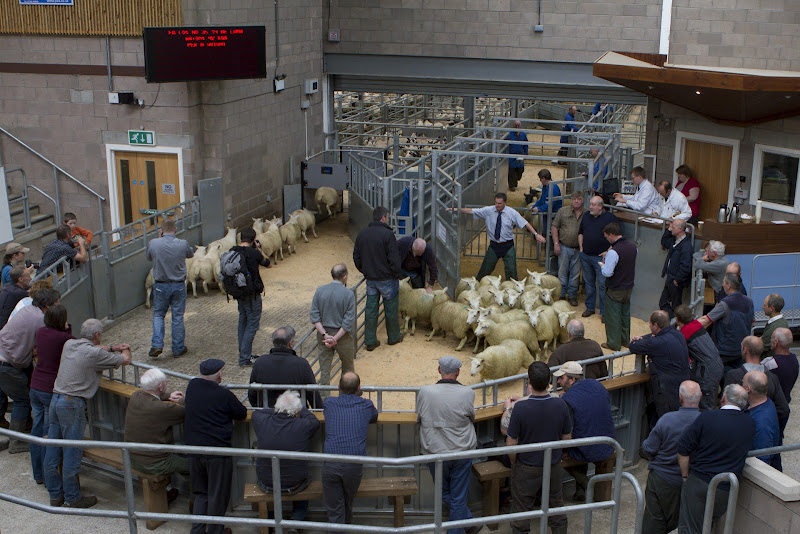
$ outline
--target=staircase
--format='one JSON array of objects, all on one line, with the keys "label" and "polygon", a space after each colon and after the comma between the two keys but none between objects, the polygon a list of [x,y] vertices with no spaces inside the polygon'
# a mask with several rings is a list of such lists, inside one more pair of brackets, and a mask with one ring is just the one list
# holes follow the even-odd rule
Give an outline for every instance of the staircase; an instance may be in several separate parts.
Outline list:
[{"label": "staircase", "polygon": [[55,238],[55,231],[60,222],[54,213],[44,213],[41,204],[28,204],[28,210],[30,222],[27,228],[23,195],[9,193],[9,203],[12,225],[14,229],[14,240],[32,250],[27,254],[28,258],[37,261],[40,257],[45,245]]}]

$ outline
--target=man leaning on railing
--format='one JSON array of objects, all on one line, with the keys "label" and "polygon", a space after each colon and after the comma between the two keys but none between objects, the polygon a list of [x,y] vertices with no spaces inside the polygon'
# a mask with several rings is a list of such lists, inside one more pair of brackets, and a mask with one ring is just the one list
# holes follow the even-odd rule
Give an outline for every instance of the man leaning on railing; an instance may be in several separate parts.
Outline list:
[{"label": "man leaning on railing", "polygon": [[73,245],[72,238],[72,228],[64,223],[56,229],[56,239],[47,244],[43,252],[38,272],[43,272],[49,267],[65,257],[75,262],[84,262],[88,261],[88,250],[83,236],[76,236],[76,245]]}]

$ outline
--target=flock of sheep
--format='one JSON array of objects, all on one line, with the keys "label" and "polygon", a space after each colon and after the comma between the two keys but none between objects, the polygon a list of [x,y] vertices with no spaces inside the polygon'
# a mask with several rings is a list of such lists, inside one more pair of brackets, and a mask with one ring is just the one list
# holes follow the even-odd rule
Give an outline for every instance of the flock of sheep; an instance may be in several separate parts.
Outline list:
[{"label": "flock of sheep", "polygon": [[[296,243],[301,237],[308,243],[307,233],[311,232],[314,237],[318,237],[315,230],[316,222],[315,214],[307,209],[301,209],[291,213],[287,222],[281,225],[281,220],[277,218],[266,220],[259,218],[253,219],[253,228],[256,232],[256,239],[259,243],[262,254],[276,263],[284,258],[284,248],[289,254],[296,253]],[[186,283],[191,284],[193,296],[197,298],[197,286],[199,282],[204,292],[208,293],[210,288],[216,287],[224,293],[224,289],[220,281],[220,255],[239,243],[239,238],[235,228],[228,228],[227,234],[222,238],[212,242],[205,246],[197,246],[193,258],[186,258],[187,278]],[[319,213],[334,216],[340,206],[340,198],[337,191],[329,187],[321,187],[316,191],[315,200]],[[152,268],[148,274],[145,281],[146,299],[145,306],[149,308],[154,279]]]},{"label": "flock of sheep", "polygon": [[[546,351],[555,349],[558,343],[568,341],[566,325],[576,312],[566,301],[556,300],[561,293],[561,284],[556,276],[528,271],[528,276],[520,281],[514,280],[502,281],[502,276],[486,276],[479,282],[474,278],[462,278],[455,291],[456,302],[449,299],[446,288],[429,294],[423,289],[413,289],[407,280],[401,281],[399,308],[403,321],[403,330],[414,336],[417,321],[429,322],[433,328],[426,340],[431,340],[436,333],[453,334],[461,341],[455,350],[460,351],[469,340],[475,338],[471,369],[472,376],[480,373],[483,380],[501,378],[517,374],[522,367],[526,367],[536,358],[545,361],[547,357]],[[478,353],[482,342],[484,351]]]}]

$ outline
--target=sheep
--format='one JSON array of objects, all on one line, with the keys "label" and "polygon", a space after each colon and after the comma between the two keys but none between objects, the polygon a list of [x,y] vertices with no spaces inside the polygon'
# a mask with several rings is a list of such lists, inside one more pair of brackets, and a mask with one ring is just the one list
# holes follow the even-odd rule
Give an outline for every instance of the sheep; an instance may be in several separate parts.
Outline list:
[{"label": "sheep", "polygon": [[502,275],[492,276],[488,275],[483,277],[480,281],[480,287],[491,286],[495,288],[499,290],[502,278]]},{"label": "sheep", "polygon": [[570,319],[576,315],[576,309],[575,311],[567,301],[559,300],[552,304],[553,309],[557,312],[559,320],[560,329],[559,342],[563,344],[569,342],[569,335],[566,329],[566,326]]},{"label": "sheep", "polygon": [[[479,322],[488,318],[500,324],[503,324],[519,320],[528,320],[527,316],[523,310],[508,309],[505,307],[494,306],[487,308],[482,307],[478,309],[478,315],[474,322],[470,320],[470,324],[473,326],[473,330],[476,330]],[[481,339],[484,341],[484,348],[486,348],[487,343],[484,337],[476,333],[476,342],[473,352],[477,354],[479,347]]]},{"label": "sheep", "polygon": [[305,242],[308,242],[307,232],[310,229],[316,239],[318,236],[315,230],[316,219],[313,213],[306,209],[293,211],[290,217],[296,217],[296,223],[300,229]]},{"label": "sheep", "polygon": [[542,297],[542,290],[536,286],[534,287],[530,287],[520,296],[519,301],[521,308],[526,311],[532,310],[544,304]]},{"label": "sheep", "polygon": [[193,296],[197,298],[196,284],[198,280],[202,280],[202,288],[207,295],[209,286],[214,284],[219,285],[214,266],[219,264],[219,259],[206,256],[198,259],[194,261],[187,277],[192,286]]},{"label": "sheep", "polygon": [[220,253],[227,251],[237,244],[236,237],[237,233],[236,228],[232,228],[228,227],[226,235],[222,238],[211,243],[209,247],[213,245],[219,244],[220,249]]},{"label": "sheep", "polygon": [[480,298],[482,306],[488,306],[494,304],[501,306],[505,303],[505,292],[490,286],[484,286],[479,289]]},{"label": "sheep", "polygon": [[150,299],[152,291],[154,284],[154,280],[153,269],[151,268],[148,273],[145,280],[146,300],[145,305],[149,310],[150,306]]},{"label": "sheep", "polygon": [[501,283],[499,289],[504,290],[510,289],[514,289],[521,293],[524,291],[526,283],[527,278],[524,278],[520,281],[516,280],[512,278],[512,279],[505,281]]},{"label": "sheep", "polygon": [[263,219],[264,218],[252,218],[253,222],[252,226],[253,230],[255,230],[257,234],[260,233],[264,233],[267,229],[266,224]]},{"label": "sheep", "polygon": [[402,318],[403,316],[403,332],[409,332],[409,321],[411,325],[410,335],[415,335],[416,322],[420,320],[424,322],[430,322],[431,317],[431,313],[434,307],[442,303],[449,301],[449,297],[446,292],[446,287],[442,290],[435,290],[432,294],[428,294],[425,289],[413,289],[407,279],[400,282],[399,303],[399,311]]},{"label": "sheep", "polygon": [[485,336],[485,341],[492,345],[498,345],[507,339],[516,339],[522,341],[527,347],[530,352],[534,354],[539,352],[539,342],[536,329],[532,327],[530,321],[514,321],[507,323],[498,323],[489,319],[485,319],[479,322],[478,327],[475,331],[476,335]]},{"label": "sheep", "polygon": [[471,375],[481,374],[481,380],[487,380],[503,378],[517,374],[521,368],[527,368],[535,360],[523,341],[515,339],[506,339],[501,344],[490,346],[476,356],[471,357]]},{"label": "sheep", "polygon": [[268,258],[273,254],[275,255],[275,263],[278,263],[278,252],[280,252],[283,257],[282,242],[281,236],[279,231],[269,231],[265,233],[256,235],[256,239],[258,242],[263,255]]},{"label": "sheep", "polygon": [[552,350],[556,348],[560,332],[559,319],[557,313],[551,306],[543,305],[531,311],[527,311],[530,323],[535,329],[539,340],[544,342],[543,349],[546,351],[550,342],[552,341]]},{"label": "sheep", "polygon": [[286,245],[289,254],[296,253],[296,243],[299,230],[297,226],[294,222],[288,222],[280,227],[279,231],[283,244]]},{"label": "sheep", "polygon": [[513,309],[515,308],[518,309],[522,307],[522,303],[520,298],[523,293],[513,288],[509,288],[505,290],[505,301],[508,306]]},{"label": "sheep", "polygon": [[544,273],[533,272],[528,269],[528,273],[530,277],[530,281],[535,285],[542,287],[544,289],[549,289],[554,288],[558,290],[553,292],[553,298],[556,294],[560,297],[562,293],[562,285],[558,278],[555,276]]},{"label": "sheep", "polygon": [[437,331],[441,331],[445,338],[448,332],[455,334],[461,340],[455,351],[462,350],[466,342],[471,331],[467,322],[469,315],[469,307],[459,303],[451,302],[445,302],[433,308],[431,315],[432,330],[426,340],[430,342]]},{"label": "sheep", "polygon": [[334,189],[330,187],[319,187],[316,192],[314,199],[317,206],[318,212],[321,216],[323,213],[323,207],[325,208],[329,217],[334,217],[338,211],[340,206],[340,200],[339,193]]},{"label": "sheep", "polygon": [[481,298],[482,296],[480,292],[475,290],[466,290],[461,292],[456,301],[457,302],[467,304],[472,308],[475,308],[481,305]]},{"label": "sheep", "polygon": [[464,290],[476,290],[478,285],[477,279],[474,277],[467,278],[462,278],[456,287],[454,294],[457,301],[459,296]]}]

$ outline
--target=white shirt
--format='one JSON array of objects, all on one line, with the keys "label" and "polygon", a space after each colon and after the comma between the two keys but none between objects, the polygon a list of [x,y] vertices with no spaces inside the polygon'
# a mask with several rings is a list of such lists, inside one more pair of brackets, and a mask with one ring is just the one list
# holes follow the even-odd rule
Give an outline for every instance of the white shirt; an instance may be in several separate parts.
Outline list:
[{"label": "white shirt", "polygon": [[32,304],[32,297],[25,297],[19,301],[11,313],[9,319],[13,317],[24,307]]},{"label": "white shirt", "polygon": [[660,208],[659,217],[666,219],[678,219],[687,220],[692,217],[692,212],[686,197],[680,192],[673,188],[666,200],[659,194],[660,204]]},{"label": "white shirt", "polygon": [[[783,318],[783,314],[779,314],[773,317],[768,320],[767,324],[770,324],[779,319]],[[13,314],[12,315],[13,317]]]},{"label": "white shirt", "polygon": [[614,273],[615,268],[619,260],[619,256],[615,250],[612,248],[607,251],[605,258],[604,264],[601,268],[601,274],[607,278],[611,277]]},{"label": "white shirt", "polygon": [[[500,242],[510,241],[514,239],[514,227],[524,228],[528,222],[513,208],[507,206],[502,209]],[[488,236],[491,241],[495,241],[495,230],[497,219],[497,211],[494,205],[485,207],[473,209],[473,219],[484,219]]]},{"label": "white shirt", "polygon": [[622,204],[631,209],[645,213],[649,215],[657,215],[660,211],[660,206],[659,202],[661,197],[651,182],[643,180],[637,191],[634,195],[623,195],[623,200]]}]

